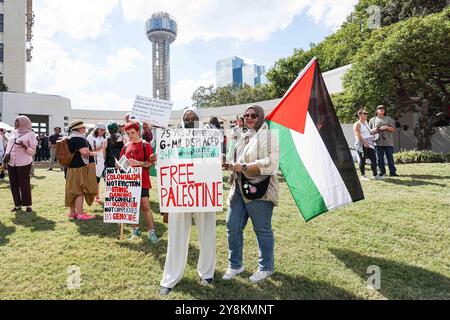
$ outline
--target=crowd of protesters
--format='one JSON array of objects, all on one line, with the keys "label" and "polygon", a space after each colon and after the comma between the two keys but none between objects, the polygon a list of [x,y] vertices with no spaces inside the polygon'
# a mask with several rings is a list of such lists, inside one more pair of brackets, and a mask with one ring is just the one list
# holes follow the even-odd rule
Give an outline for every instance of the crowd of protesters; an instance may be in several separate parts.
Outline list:
[{"label": "crowd of protesters", "polygon": [[[274,207],[278,205],[279,193],[278,179],[279,151],[278,140],[273,137],[265,122],[264,109],[253,104],[245,110],[243,117],[237,119],[231,133],[228,145],[218,118],[212,118],[206,123],[201,122],[201,110],[189,108],[184,111],[178,128],[191,129],[199,128],[221,130],[223,138],[223,168],[231,172],[226,223],[228,246],[228,267],[223,276],[223,280],[230,280],[244,272],[243,250],[244,242],[244,230],[250,218],[258,245],[259,262],[257,270],[249,279],[254,283],[262,282],[274,273],[274,247],[275,240],[272,228],[272,218]],[[141,213],[144,218],[149,244],[156,245],[159,240],[155,230],[155,223],[149,200],[151,187],[150,167],[155,165],[156,129],[147,122],[139,122],[130,114],[126,114],[124,126],[112,121],[107,124],[98,122],[90,134],[83,120],[73,120],[68,128],[67,152],[70,156],[65,163],[65,205],[68,209],[68,219],[89,220],[97,218],[85,210],[84,203],[102,205],[99,186],[107,168],[118,167],[117,162],[124,155],[129,161],[131,166],[142,168],[142,187],[140,203]],[[20,115],[15,122],[15,129],[8,135],[4,130],[0,130],[0,155],[3,163],[2,170],[6,167],[9,176],[10,188],[14,203],[13,212],[21,211],[24,206],[26,212],[32,212],[32,202],[30,176],[33,161],[50,159],[49,170],[53,170],[56,158],[63,164],[61,153],[63,137],[60,127],[54,128],[54,132],[48,139],[45,135],[35,136],[30,119]],[[183,276],[187,261],[191,226],[194,221],[197,229],[200,252],[197,265],[197,273],[202,284],[209,285],[214,281],[216,265],[216,212],[202,212],[180,213],[168,212],[162,214],[168,226],[168,240],[166,257],[160,287],[160,294],[164,296],[169,294]],[[396,131],[394,121],[388,117],[384,106],[377,106],[375,117],[368,121],[368,112],[362,107],[356,114],[358,120],[353,126],[362,179],[368,179],[365,173],[365,159],[370,159],[374,179],[380,179],[386,175],[384,160],[386,156],[391,176],[398,176],[393,161],[393,144],[392,133]],[[130,239],[139,239],[142,235],[141,226],[137,224],[132,226]],[[258,190],[257,194],[248,193],[248,188]],[[5,175],[0,169],[0,179]]]}]

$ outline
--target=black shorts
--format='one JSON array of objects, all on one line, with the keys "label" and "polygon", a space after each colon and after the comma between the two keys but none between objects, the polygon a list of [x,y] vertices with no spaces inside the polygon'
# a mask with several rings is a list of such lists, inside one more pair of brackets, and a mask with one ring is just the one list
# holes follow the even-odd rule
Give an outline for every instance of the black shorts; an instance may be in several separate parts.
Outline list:
[{"label": "black shorts", "polygon": [[97,183],[100,183],[101,179],[101,177],[96,177],[97,181]]},{"label": "black shorts", "polygon": [[149,197],[149,189],[145,188],[142,188],[141,193],[141,198]]}]

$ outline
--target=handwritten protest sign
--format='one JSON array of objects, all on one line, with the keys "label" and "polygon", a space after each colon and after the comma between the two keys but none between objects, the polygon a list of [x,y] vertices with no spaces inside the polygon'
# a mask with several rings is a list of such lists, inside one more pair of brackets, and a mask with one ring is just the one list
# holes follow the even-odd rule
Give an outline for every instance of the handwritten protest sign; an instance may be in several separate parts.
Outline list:
[{"label": "handwritten protest sign", "polygon": [[132,109],[132,113],[135,118],[140,121],[146,121],[152,125],[157,127],[164,128],[168,126],[173,106],[173,102],[162,100],[141,96],[136,96],[136,98]]},{"label": "handwritten protest sign", "polygon": [[105,182],[106,186],[105,191],[104,218],[104,223],[116,223],[135,224],[139,223],[139,217],[142,181],[142,168],[130,168],[129,172],[123,174],[119,169],[113,168],[107,168],[106,171]]},{"label": "handwritten protest sign", "polygon": [[160,212],[214,212],[223,210],[223,188],[221,162],[221,134],[220,130],[194,129],[159,129],[157,133],[157,175]]}]

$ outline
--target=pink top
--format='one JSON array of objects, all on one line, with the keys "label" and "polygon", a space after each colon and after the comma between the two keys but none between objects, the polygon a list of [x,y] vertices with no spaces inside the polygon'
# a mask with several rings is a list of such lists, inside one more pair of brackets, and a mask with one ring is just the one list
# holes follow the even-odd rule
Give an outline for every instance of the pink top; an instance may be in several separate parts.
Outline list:
[{"label": "pink top", "polygon": [[[5,154],[10,153],[11,158],[8,165],[20,167],[30,165],[33,161],[33,157],[36,151],[37,141],[36,137],[34,132],[29,132],[22,135],[19,134],[17,129],[11,133],[9,138]],[[28,148],[26,151],[22,146],[18,145],[14,145],[16,140],[23,141]]]}]

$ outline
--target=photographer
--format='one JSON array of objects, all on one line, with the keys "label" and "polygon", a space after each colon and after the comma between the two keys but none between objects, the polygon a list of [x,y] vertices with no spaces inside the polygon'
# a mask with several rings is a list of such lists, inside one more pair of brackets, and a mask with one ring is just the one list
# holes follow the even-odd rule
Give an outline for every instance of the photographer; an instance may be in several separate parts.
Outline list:
[{"label": "photographer", "polygon": [[394,165],[394,160],[393,155],[394,151],[393,134],[396,130],[394,120],[390,117],[386,115],[386,109],[384,105],[379,105],[376,109],[376,116],[369,121],[369,127],[371,130],[376,129],[374,133],[378,133],[379,135],[378,139],[374,141],[375,149],[377,154],[377,158],[379,171],[379,177],[384,177],[386,173],[384,158],[385,154],[386,156],[390,172],[390,176],[397,176],[396,169]]}]

